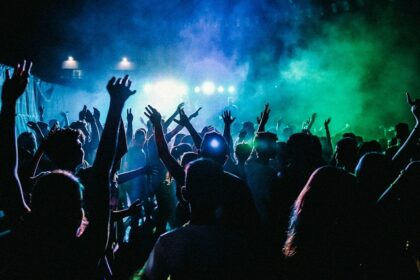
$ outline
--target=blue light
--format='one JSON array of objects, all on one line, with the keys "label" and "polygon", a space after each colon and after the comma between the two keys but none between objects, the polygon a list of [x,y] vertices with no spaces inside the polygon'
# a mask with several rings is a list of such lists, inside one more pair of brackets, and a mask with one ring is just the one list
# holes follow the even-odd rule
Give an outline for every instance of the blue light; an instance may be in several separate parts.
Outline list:
[{"label": "blue light", "polygon": [[218,141],[215,139],[214,139],[210,141],[210,147],[214,148],[218,148],[220,145],[219,141]]}]

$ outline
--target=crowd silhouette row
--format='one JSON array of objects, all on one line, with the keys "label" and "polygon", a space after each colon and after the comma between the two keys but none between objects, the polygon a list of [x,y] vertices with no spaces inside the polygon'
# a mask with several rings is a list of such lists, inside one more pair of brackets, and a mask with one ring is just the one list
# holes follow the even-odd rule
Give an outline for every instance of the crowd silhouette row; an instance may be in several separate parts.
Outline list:
[{"label": "crowd silhouette row", "polygon": [[[255,112],[257,122],[237,120],[227,107],[221,117],[224,125],[220,132],[211,124],[198,131],[193,124],[202,108],[187,116],[182,102],[167,119],[163,119],[158,107],[134,108],[123,111],[127,99],[135,93],[128,76],[110,79],[106,87],[110,101],[104,124],[100,122],[101,112],[94,107],[92,112],[84,105],[77,120],[70,123],[65,112],[61,127],[57,119],[47,122],[43,119],[44,107],[39,107],[41,120],[28,123],[28,131],[16,136],[15,131],[16,103],[25,90],[32,64],[26,61],[16,66],[11,74],[7,69],[1,93],[0,137],[0,279],[287,279],[420,279],[420,100],[407,95],[407,110],[411,110],[416,123],[411,132],[407,123],[397,123],[393,136],[386,141],[366,140],[350,132],[331,135],[329,128],[331,119],[325,120],[322,134],[311,132],[317,114],[305,121],[301,131],[293,131],[289,125],[274,131],[266,129],[272,108],[267,104],[261,113]],[[134,114],[144,113],[143,128],[133,128]],[[240,129],[233,129],[234,123],[241,124]]]}]

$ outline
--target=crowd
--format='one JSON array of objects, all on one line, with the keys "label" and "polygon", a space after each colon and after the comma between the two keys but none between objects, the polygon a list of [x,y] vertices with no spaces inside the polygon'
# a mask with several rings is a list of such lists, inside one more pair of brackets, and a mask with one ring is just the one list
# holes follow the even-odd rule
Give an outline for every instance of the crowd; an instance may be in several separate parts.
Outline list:
[{"label": "crowd", "polygon": [[127,99],[135,93],[128,77],[110,79],[106,87],[110,100],[105,123],[100,122],[100,111],[94,108],[92,113],[86,106],[80,111],[78,120],[69,123],[67,114],[63,113],[63,126],[56,120],[27,123],[31,131],[15,136],[16,102],[27,86],[31,63],[25,62],[16,66],[12,74],[7,70],[1,93],[0,134],[0,279],[321,279],[419,279],[420,272],[420,100],[407,95],[407,110],[411,109],[416,125],[410,132],[408,124],[400,123],[395,126],[395,135],[387,141],[365,141],[361,136],[348,132],[332,136],[329,129],[330,119],[324,122],[324,135],[315,135],[311,130],[316,118],[315,113],[298,132],[289,126],[274,131],[266,129],[271,110],[268,103],[255,121],[244,121],[240,130],[234,132],[233,124],[238,122],[228,109],[220,116],[225,126],[219,131],[210,124],[199,131],[193,125],[193,119],[198,118],[200,109],[188,116],[180,103],[172,115],[164,120],[157,108],[148,105],[144,110],[143,128],[133,128],[134,114],[141,113],[140,107],[123,111]]}]

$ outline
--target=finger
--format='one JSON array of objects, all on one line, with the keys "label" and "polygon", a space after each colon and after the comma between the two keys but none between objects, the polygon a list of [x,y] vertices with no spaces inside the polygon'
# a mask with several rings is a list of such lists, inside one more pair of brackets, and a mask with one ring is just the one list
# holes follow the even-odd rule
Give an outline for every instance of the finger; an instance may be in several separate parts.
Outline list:
[{"label": "finger", "polygon": [[152,115],[152,110],[150,108],[146,107],[145,109],[148,114],[151,115]]},{"label": "finger", "polygon": [[411,97],[409,93],[407,92],[406,91],[407,102],[410,106],[414,105],[414,102]]},{"label": "finger", "polygon": [[114,78],[113,76],[108,82],[107,87],[114,85],[114,84],[116,80],[115,76]]},{"label": "finger", "polygon": [[128,80],[127,85],[128,88],[130,88],[132,83],[132,81],[130,80]]},{"label": "finger", "polygon": [[128,75],[125,75],[122,80],[122,82],[121,80],[122,85],[126,86],[127,84],[128,79]]},{"label": "finger", "polygon": [[136,90],[134,90],[130,92],[130,95],[132,95],[136,93]]},{"label": "finger", "polygon": [[148,118],[150,119],[151,117],[151,115],[146,112],[144,112],[144,115]]},{"label": "finger", "polygon": [[29,62],[29,64],[26,70],[26,74],[28,77],[31,73],[32,68],[33,64],[32,62]]},{"label": "finger", "polygon": [[6,69],[5,73],[6,79],[6,80],[10,80],[10,74],[9,69]]},{"label": "finger", "polygon": [[236,119],[236,118],[235,116],[232,120],[233,123]]},{"label": "finger", "polygon": [[119,78],[116,80],[116,85],[121,85],[121,80],[123,79]]}]

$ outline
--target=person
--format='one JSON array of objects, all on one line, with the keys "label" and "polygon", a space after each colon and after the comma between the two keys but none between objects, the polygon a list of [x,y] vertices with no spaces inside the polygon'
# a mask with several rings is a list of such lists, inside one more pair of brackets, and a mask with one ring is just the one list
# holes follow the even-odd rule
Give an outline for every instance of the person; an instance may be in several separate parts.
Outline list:
[{"label": "person", "polygon": [[315,170],[296,200],[290,219],[290,223],[287,238],[283,250],[286,260],[287,268],[286,273],[288,279],[359,279],[359,258],[357,226],[358,213],[356,205],[359,201],[355,177],[344,170],[329,166]]},{"label": "person", "polygon": [[191,212],[191,218],[189,224],[160,236],[153,249],[145,266],[143,279],[165,279],[169,276],[173,279],[247,279],[252,278],[252,251],[244,238],[236,232],[221,225],[217,222],[223,194],[223,170],[220,164],[208,159],[199,159],[189,164],[186,170],[185,186],[183,190],[183,197],[188,201]]}]

